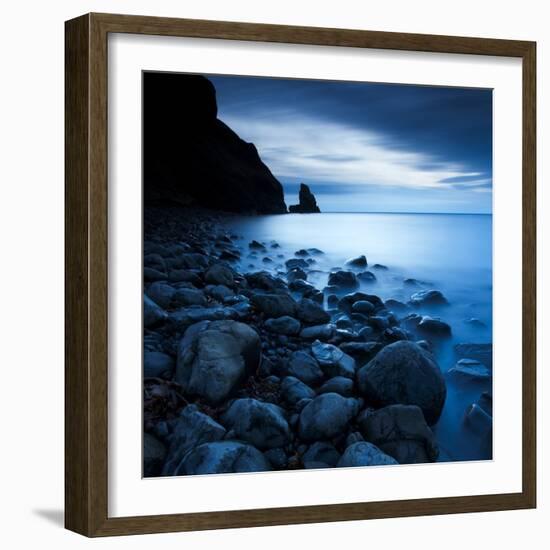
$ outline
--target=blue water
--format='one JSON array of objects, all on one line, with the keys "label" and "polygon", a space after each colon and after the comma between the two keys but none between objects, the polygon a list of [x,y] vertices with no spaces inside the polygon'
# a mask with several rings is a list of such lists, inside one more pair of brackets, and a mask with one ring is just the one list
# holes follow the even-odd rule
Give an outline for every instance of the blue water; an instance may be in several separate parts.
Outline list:
[{"label": "blue water", "polygon": [[[236,217],[229,220],[229,231],[240,236],[243,250],[252,238],[268,244],[267,253],[254,258],[244,255],[241,267],[244,271],[266,270],[284,273],[284,261],[300,249],[314,247],[323,250],[325,254],[317,257],[308,279],[320,289],[325,286],[330,270],[343,265],[346,259],[365,253],[370,267],[376,263],[387,265],[388,271],[374,271],[378,280],[374,283],[363,284],[363,290],[377,294],[384,300],[391,298],[407,302],[412,293],[423,288],[434,288],[442,291],[452,305],[437,314],[452,326],[453,338],[436,348],[436,357],[442,371],[446,372],[456,361],[453,351],[453,345],[460,342],[492,343],[492,215],[360,213],[323,213],[321,214]],[[480,454],[479,443],[462,424],[465,408],[479,397],[480,388],[460,389],[448,383],[448,396],[442,417],[434,429],[442,449],[442,460],[465,460],[489,458]],[[402,283],[407,278],[414,278],[423,284],[417,289],[408,287]],[[479,319],[485,326],[473,326],[464,321],[471,318]],[[272,240],[280,244],[279,250],[268,247]],[[268,255],[274,262],[267,265],[261,260]]]}]

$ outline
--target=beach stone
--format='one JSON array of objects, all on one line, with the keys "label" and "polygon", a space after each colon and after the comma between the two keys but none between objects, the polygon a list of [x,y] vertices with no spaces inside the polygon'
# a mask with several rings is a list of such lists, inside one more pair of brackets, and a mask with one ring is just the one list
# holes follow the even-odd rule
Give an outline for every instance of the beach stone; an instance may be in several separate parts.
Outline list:
[{"label": "beach stone", "polygon": [[288,316],[283,316],[278,318],[272,319],[268,319],[265,323],[265,327],[271,332],[284,335],[297,335],[300,331],[301,326],[300,322],[296,319],[292,317]]},{"label": "beach stone", "polygon": [[309,386],[314,386],[322,382],[324,378],[324,374],[316,360],[308,353],[304,351],[296,351],[291,354],[288,363],[287,370],[288,374],[300,380]]},{"label": "beach stone", "polygon": [[334,445],[328,442],[318,441],[309,446],[309,447],[302,457],[303,462],[314,463],[322,463],[329,467],[335,467],[340,458],[340,454],[334,446]]},{"label": "beach stone", "polygon": [[222,414],[222,422],[226,428],[232,431],[235,438],[246,441],[261,450],[282,447],[289,443],[290,430],[281,408],[276,405],[259,401],[251,398],[242,398],[234,401],[226,413]]},{"label": "beach stone", "polygon": [[339,299],[338,298],[335,294],[330,294],[327,298],[327,304],[329,307],[330,308],[337,308],[338,306]]},{"label": "beach stone", "polygon": [[345,262],[345,265],[358,268],[364,268],[368,265],[366,256],[365,255],[361,255],[356,257],[349,259]]},{"label": "beach stone", "polygon": [[292,269],[288,271],[287,275],[287,279],[290,283],[291,282],[299,280],[304,280],[304,282],[307,278],[307,273],[302,269],[298,267]]},{"label": "beach stone", "polygon": [[143,258],[143,262],[144,266],[157,270],[161,272],[166,272],[166,263],[164,259],[160,254],[156,253],[148,253],[150,254],[145,254]]},{"label": "beach stone", "polygon": [[359,301],[365,301],[369,302],[374,306],[375,310],[382,308],[384,304],[378,296],[361,292],[356,292],[347,294],[340,299],[338,306],[343,312],[350,314],[352,311],[353,304]]},{"label": "beach stone", "polygon": [[189,327],[179,345],[175,379],[188,393],[205,398],[209,403],[216,404],[227,398],[247,374],[251,374],[258,368],[261,354],[261,343],[257,332],[246,324],[235,321],[215,321],[203,323]]},{"label": "beach stone", "polygon": [[173,424],[173,431],[170,440],[170,446],[163,471],[163,475],[173,475],[179,465],[186,454],[192,449],[203,443],[222,440],[226,433],[225,428],[215,421],[209,416],[199,411],[197,405],[188,405],[181,412]]},{"label": "beach stone", "polygon": [[251,301],[254,306],[265,314],[268,318],[276,318],[286,316],[294,317],[296,313],[296,303],[291,296],[286,294],[264,293],[256,293],[251,296]]},{"label": "beach stone", "polygon": [[281,470],[286,468],[288,464],[288,459],[285,452],[282,448],[276,448],[272,449],[269,449],[263,453],[264,455],[273,467],[278,470]]},{"label": "beach stone", "polygon": [[399,313],[405,312],[405,311],[409,310],[409,306],[406,304],[398,300],[392,299],[388,299],[385,303],[386,308],[392,311]]},{"label": "beach stone", "polygon": [[205,275],[205,279],[206,283],[214,285],[223,285],[227,287],[233,287],[235,282],[234,279],[235,275],[233,270],[231,268],[220,263],[217,263],[212,266],[206,271]]},{"label": "beach stone", "polygon": [[323,308],[323,307],[314,301],[307,298],[302,298],[298,303],[296,311],[296,315],[301,322],[310,325],[317,325],[327,323],[330,321],[330,316]]},{"label": "beach stone", "polygon": [[490,415],[476,403],[473,403],[467,410],[464,419],[464,423],[467,428],[475,434],[479,436],[487,436],[492,433],[492,416]]},{"label": "beach stone", "polygon": [[372,303],[365,300],[360,300],[352,304],[351,311],[354,313],[360,313],[368,315],[372,315],[375,311],[375,307]]},{"label": "beach stone", "polygon": [[436,338],[450,338],[452,334],[450,325],[443,321],[439,319],[434,318],[427,316],[423,316],[421,320],[418,324],[416,328],[420,332],[426,336],[430,336]]},{"label": "beach stone", "polygon": [[175,291],[173,297],[173,301],[175,306],[185,306],[192,305],[203,306],[203,307],[207,305],[207,301],[204,295],[203,291],[196,289],[180,288]]},{"label": "beach stone", "polygon": [[191,283],[193,286],[200,287],[204,284],[202,280],[197,272],[182,269],[180,270],[174,270],[170,271],[169,280],[175,283]]},{"label": "beach stone", "polygon": [[166,281],[167,277],[166,273],[149,267],[143,267],[143,278],[145,282]]},{"label": "beach stone", "polygon": [[336,330],[336,326],[330,323],[325,324],[317,325],[303,328],[300,333],[300,337],[305,340],[316,340],[327,341],[334,337]]},{"label": "beach stone", "polygon": [[215,305],[210,307],[194,306],[187,306],[171,312],[169,316],[170,322],[176,327],[180,329],[184,329],[194,324],[204,321],[212,321],[235,320],[240,316],[235,306],[229,307]]},{"label": "beach stone", "polygon": [[363,271],[365,272],[358,273],[357,276],[358,280],[365,283],[373,283],[377,281],[375,274],[370,271]]},{"label": "beach stone", "polygon": [[293,292],[297,292],[303,294],[310,293],[316,291],[315,287],[311,284],[301,279],[297,279],[290,282],[288,286],[289,290]]},{"label": "beach stone", "polygon": [[487,368],[492,369],[492,344],[488,343],[483,344],[469,343],[461,343],[454,346],[455,355],[459,358],[465,358],[479,361],[487,367]]},{"label": "beach stone", "polygon": [[326,439],[330,439],[345,432],[348,424],[358,414],[360,405],[358,400],[350,398],[346,398],[336,393],[326,393],[316,397],[309,403],[305,406],[300,415],[299,426],[299,434],[301,439],[305,441],[314,441]]},{"label": "beach stone", "polygon": [[144,296],[143,317],[143,323],[145,328],[149,328],[158,325],[162,324],[168,317],[167,313],[145,294]]},{"label": "beach stone", "polygon": [[171,305],[175,290],[172,286],[165,282],[158,281],[153,283],[147,288],[146,293],[156,304],[162,308],[166,309]]},{"label": "beach stone", "polygon": [[182,254],[178,257],[181,267],[188,269],[192,269],[199,270],[207,268],[209,264],[209,258],[205,254],[197,253],[186,253]]},{"label": "beach stone", "polygon": [[234,295],[234,293],[231,289],[224,285],[209,285],[204,289],[208,296],[209,296],[220,302],[225,303],[226,298]]},{"label": "beach stone", "polygon": [[296,405],[301,399],[311,399],[315,397],[315,393],[314,390],[297,378],[292,376],[287,376],[282,381],[280,390],[282,398],[291,405]]},{"label": "beach stone", "polygon": [[449,377],[459,382],[488,382],[491,378],[491,373],[487,367],[482,363],[478,361],[470,359],[460,359],[448,372]]},{"label": "beach stone", "polygon": [[155,477],[160,475],[161,473],[166,455],[166,448],[162,442],[152,435],[144,431],[143,436],[143,473],[144,477]]},{"label": "beach stone", "polygon": [[366,365],[358,370],[357,377],[358,387],[368,402],[378,407],[396,404],[411,405],[416,405],[421,408],[425,418],[429,425],[435,424],[439,418],[446,398],[446,387],[444,378],[433,356],[411,341],[399,341],[385,347]]},{"label": "beach stone", "polygon": [[342,376],[353,379],[355,376],[355,360],[337,347],[331,344],[323,343],[317,340],[312,345],[312,354],[319,364],[324,373],[329,377]]},{"label": "beach stone", "polygon": [[358,421],[361,432],[367,441],[372,443],[385,453],[391,456],[401,464],[435,462],[439,455],[439,449],[433,433],[426,423],[421,409],[413,405],[391,405],[360,416]]},{"label": "beach stone", "polygon": [[369,317],[368,322],[371,327],[378,331],[384,331],[385,329],[389,328],[390,324],[388,318],[380,315],[377,315]]},{"label": "beach stone", "polygon": [[268,471],[272,470],[270,463],[259,450],[250,445],[235,441],[228,440],[201,444],[186,455],[174,475],[194,475]]},{"label": "beach stone", "polygon": [[351,397],[353,393],[354,387],[354,381],[350,378],[339,376],[328,379],[319,389],[318,392],[319,394],[330,393],[336,393],[344,397]]},{"label": "beach stone", "polygon": [[144,351],[143,360],[143,376],[147,378],[151,377],[155,378],[163,376],[166,378],[171,378],[175,367],[175,363],[174,359],[165,353],[154,351]]},{"label": "beach stone", "polygon": [[390,465],[399,464],[396,460],[383,452],[381,450],[371,443],[360,441],[347,447],[337,464],[337,467],[350,467],[369,466]]},{"label": "beach stone", "polygon": [[413,294],[410,298],[410,302],[414,305],[419,306],[435,306],[448,305],[449,303],[445,296],[441,292],[437,290],[424,290]]},{"label": "beach stone", "polygon": [[340,345],[340,349],[345,353],[362,362],[372,359],[383,346],[378,342],[346,342],[341,344]]},{"label": "beach stone", "polygon": [[320,255],[324,255],[324,253],[322,250],[312,247],[314,248],[308,248],[307,250],[309,254],[318,256]]},{"label": "beach stone", "polygon": [[345,289],[352,290],[358,288],[359,284],[356,276],[353,272],[339,270],[341,271],[332,272],[329,276],[328,283],[329,286],[333,286],[339,289]]},{"label": "beach stone", "polygon": [[301,258],[291,258],[286,261],[285,264],[287,271],[290,271],[297,268],[304,269],[308,269],[309,265],[306,260],[305,260]]},{"label": "beach stone", "polygon": [[249,249],[254,250],[265,251],[266,249],[265,245],[255,240],[252,240],[249,244]]},{"label": "beach stone", "polygon": [[309,252],[308,251],[304,249],[300,249],[293,254],[298,257],[307,257],[309,256]]},{"label": "beach stone", "polygon": [[249,286],[253,289],[262,290],[268,292],[273,292],[281,290],[286,290],[286,285],[283,280],[265,271],[261,271],[257,272],[251,273],[245,275],[245,278]]},{"label": "beach stone", "polygon": [[372,264],[372,269],[380,270],[383,271],[387,271],[388,269],[388,267],[387,266],[382,264],[377,263],[373,265]]}]

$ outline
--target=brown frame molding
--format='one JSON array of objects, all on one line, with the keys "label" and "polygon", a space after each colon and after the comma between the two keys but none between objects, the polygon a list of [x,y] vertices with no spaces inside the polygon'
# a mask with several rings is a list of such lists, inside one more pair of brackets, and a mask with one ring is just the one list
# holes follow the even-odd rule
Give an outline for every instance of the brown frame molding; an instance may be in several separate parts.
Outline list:
[{"label": "brown frame molding", "polygon": [[[65,23],[65,113],[66,117],[65,150],[66,322],[65,395],[65,527],[87,536],[102,536],[383,518],[533,508],[536,504],[536,46],[534,42],[506,40],[227,22],[91,13]],[[107,512],[107,445],[108,439],[107,374],[107,42],[108,33],[124,33],[371,48],[515,57],[523,59],[523,352],[522,378],[523,382],[523,488],[521,493],[263,509],[132,517],[110,518]]]}]

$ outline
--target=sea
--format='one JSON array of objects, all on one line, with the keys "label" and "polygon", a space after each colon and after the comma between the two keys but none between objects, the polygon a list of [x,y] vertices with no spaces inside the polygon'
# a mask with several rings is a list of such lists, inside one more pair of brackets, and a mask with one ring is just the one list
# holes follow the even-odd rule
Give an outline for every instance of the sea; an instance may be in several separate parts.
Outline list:
[{"label": "sea", "polygon": [[[415,291],[434,288],[444,293],[451,305],[435,314],[452,326],[452,338],[436,347],[435,356],[443,374],[457,362],[453,346],[458,343],[492,343],[492,216],[483,214],[374,213],[322,213],[231,217],[227,221],[229,231],[239,236],[245,250],[248,242],[256,240],[266,244],[267,252],[254,258],[244,254],[240,268],[245,272],[263,269],[276,273],[284,273],[284,261],[302,249],[317,248],[325,253],[316,257],[307,280],[320,289],[326,285],[330,271],[343,266],[348,259],[364,254],[377,281],[363,284],[360,290],[380,296],[383,300],[394,299],[406,302]],[[488,460],[492,454],[464,424],[464,416],[467,409],[487,387],[459,386],[447,383],[447,399],[440,421],[432,428],[440,444],[440,461]],[[387,270],[373,269],[374,263],[386,266]],[[414,279],[417,286],[405,283],[406,279]]]}]

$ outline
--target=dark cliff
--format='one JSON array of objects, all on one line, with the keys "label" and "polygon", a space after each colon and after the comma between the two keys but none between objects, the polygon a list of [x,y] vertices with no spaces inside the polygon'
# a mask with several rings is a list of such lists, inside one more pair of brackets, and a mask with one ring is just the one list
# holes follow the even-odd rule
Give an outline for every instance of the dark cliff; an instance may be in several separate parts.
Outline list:
[{"label": "dark cliff", "polygon": [[243,140],[217,117],[216,91],[212,83],[203,76],[172,73],[143,73],[143,151],[144,197],[145,204],[170,204],[193,205],[233,212],[266,214],[286,212],[283,189],[280,183],[261,160],[254,145]]},{"label": "dark cliff", "polygon": [[288,210],[292,213],[321,213],[316,201],[315,197],[308,186],[302,183],[301,182],[299,193],[299,205],[291,205]]}]

